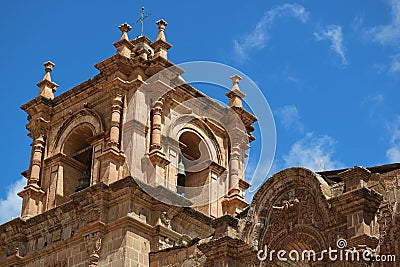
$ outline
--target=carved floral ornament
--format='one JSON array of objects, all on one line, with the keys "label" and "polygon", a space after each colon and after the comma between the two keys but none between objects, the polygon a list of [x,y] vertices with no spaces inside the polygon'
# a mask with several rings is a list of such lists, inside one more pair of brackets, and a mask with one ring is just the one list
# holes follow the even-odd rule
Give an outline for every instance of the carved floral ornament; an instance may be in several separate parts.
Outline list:
[{"label": "carved floral ornament", "polygon": [[104,237],[104,234],[100,232],[94,232],[84,236],[84,241],[87,252],[89,257],[89,261],[93,262],[98,260],[100,251],[101,251]]},{"label": "carved floral ornament", "polygon": [[377,215],[377,221],[379,225],[379,234],[380,242],[384,243],[385,242],[386,242],[389,237],[389,232],[392,225],[393,215],[393,211],[388,203],[385,205],[379,208]]},{"label": "carved floral ornament", "polygon": [[[257,249],[263,244],[274,245],[272,246],[283,245],[287,242],[296,242],[296,237],[304,239],[305,243],[308,243],[314,247],[320,247],[324,240],[324,236],[317,236],[317,232],[323,231],[325,223],[323,214],[325,207],[321,206],[314,194],[310,192],[308,188],[300,188],[282,190],[283,194],[277,194],[278,198],[272,201],[272,205],[261,207],[258,211],[256,222],[253,226],[249,242],[251,246]],[[319,239],[322,243],[317,242]],[[287,239],[292,236],[292,239]],[[280,240],[282,242],[276,242]]]},{"label": "carved floral ornament", "polygon": [[96,207],[97,208],[93,208],[89,210],[88,210],[84,216],[85,216],[85,220],[88,224],[89,223],[100,220],[101,212],[100,208]]},{"label": "carved floral ornament", "polygon": [[311,225],[319,229],[323,228],[323,218],[320,209],[314,196],[305,189],[296,189],[288,192],[286,196],[276,201],[277,204],[272,206],[269,217],[269,227],[272,232],[278,232],[283,230],[292,231],[295,226],[299,224],[302,225]]}]

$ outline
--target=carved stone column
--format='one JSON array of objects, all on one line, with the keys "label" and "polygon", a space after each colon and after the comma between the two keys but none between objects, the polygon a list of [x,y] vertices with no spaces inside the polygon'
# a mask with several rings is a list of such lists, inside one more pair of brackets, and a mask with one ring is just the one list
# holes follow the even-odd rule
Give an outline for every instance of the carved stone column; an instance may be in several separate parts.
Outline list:
[{"label": "carved stone column", "polygon": [[152,111],[153,113],[152,117],[151,132],[151,140],[149,158],[153,165],[155,169],[154,176],[150,178],[150,184],[164,184],[167,177],[166,168],[170,161],[166,159],[165,154],[161,151],[162,145],[161,141],[162,135],[162,116],[163,102],[159,100],[154,103]]},{"label": "carved stone column", "polygon": [[112,148],[119,149],[120,137],[121,117],[123,101],[123,96],[118,94],[113,98],[112,104],[111,124],[110,135],[110,145]]},{"label": "carved stone column", "polygon": [[31,166],[30,177],[28,183],[30,185],[32,185],[38,187],[39,180],[40,178],[41,167],[42,163],[43,153],[45,143],[44,139],[42,135],[41,135],[33,141],[32,150],[33,150],[32,155],[32,161]]},{"label": "carved stone column", "polygon": [[124,106],[124,99],[129,89],[129,84],[124,80],[118,77],[105,84],[103,88],[108,94],[110,98],[109,106],[111,106],[109,138],[107,143],[107,147],[99,149],[98,145],[95,152],[96,153],[95,157],[97,166],[100,166],[100,170],[96,174],[96,176],[92,176],[94,180],[108,184],[115,182],[123,176],[123,166],[125,162],[125,156],[121,148],[121,134]]},{"label": "carved stone column", "polygon": [[242,211],[248,204],[245,200],[243,192],[250,186],[243,178],[243,170],[244,146],[243,142],[240,138],[243,133],[238,129],[234,129],[230,132],[233,136],[232,141],[233,145],[231,149],[229,167],[229,190],[227,195],[222,202],[223,214],[228,214],[234,216],[238,213]]},{"label": "carved stone column", "polygon": [[109,147],[105,149],[103,153],[97,156],[97,159],[101,161],[101,166],[103,166],[101,170],[100,177],[100,181],[109,184],[114,182],[121,178],[122,172],[122,167],[125,161],[124,153],[120,150],[121,130],[124,92],[122,88],[118,87],[112,87],[112,92],[110,132],[108,145]]},{"label": "carved stone column", "polygon": [[43,197],[46,193],[40,188],[39,183],[41,171],[43,157],[43,153],[45,145],[43,135],[35,135],[39,137],[34,139],[32,146],[32,152],[31,165],[29,173],[30,173],[27,186],[20,192],[18,194],[23,200],[22,206],[21,217],[25,219],[32,217],[40,213],[43,207]]},{"label": "carved stone column", "polygon": [[239,145],[235,145],[237,146],[233,147],[230,156],[230,164],[229,168],[230,178],[230,189],[229,193],[230,195],[237,194],[240,192],[239,187],[239,183],[240,163],[240,149]]},{"label": "carved stone column", "polygon": [[156,101],[154,104],[152,111],[153,111],[152,124],[152,129],[151,140],[150,151],[156,150],[160,150],[162,146],[161,145],[161,132],[162,114],[163,102],[161,101]]},{"label": "carved stone column", "polygon": [[54,93],[58,85],[51,80],[51,73],[55,64],[49,61],[44,64],[46,73],[42,80],[36,85],[40,88],[38,97],[37,97],[20,107],[28,114],[29,123],[25,126],[30,132],[28,136],[33,139],[31,156],[29,170],[25,171],[24,175],[28,180],[27,185],[18,195],[23,199],[21,216],[25,219],[32,217],[42,212],[43,212],[43,204],[46,192],[40,187],[46,183],[41,180],[48,178],[43,176],[44,165],[45,139],[49,131],[49,126],[51,119],[53,105]]}]

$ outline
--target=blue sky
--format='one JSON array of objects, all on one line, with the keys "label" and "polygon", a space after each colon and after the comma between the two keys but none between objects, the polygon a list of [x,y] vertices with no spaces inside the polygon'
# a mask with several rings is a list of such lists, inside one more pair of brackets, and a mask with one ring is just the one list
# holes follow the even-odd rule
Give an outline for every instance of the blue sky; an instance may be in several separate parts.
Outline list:
[{"label": "blue sky", "polygon": [[[250,3],[238,1],[112,1],[94,0],[76,1],[2,1],[0,31],[2,38],[0,45],[1,91],[4,95],[0,113],[2,125],[1,135],[3,156],[0,183],[0,223],[19,214],[20,202],[14,194],[24,186],[20,173],[29,167],[30,141],[25,130],[26,114],[18,107],[38,95],[36,84],[43,76],[43,62],[50,60],[57,64],[52,74],[53,80],[59,84],[57,95],[94,76],[97,72],[93,65],[114,54],[116,49],[111,45],[121,37],[117,26],[125,21],[132,24],[138,17],[142,5],[152,15],[145,21],[145,34],[154,40],[157,33],[155,21],[163,17],[169,24],[166,30],[167,39],[173,46],[169,54],[170,60],[176,63],[198,60],[216,61],[232,66],[242,71],[255,81],[266,97],[274,114],[277,128],[277,148],[273,171],[291,166],[302,165],[316,170],[349,167],[356,165],[370,166],[400,161],[400,78],[400,1],[389,0],[359,1],[254,1]],[[139,34],[139,27],[135,25],[130,34],[131,39]],[[223,101],[225,92],[221,92],[220,97]],[[256,140],[254,147],[260,147]]]}]

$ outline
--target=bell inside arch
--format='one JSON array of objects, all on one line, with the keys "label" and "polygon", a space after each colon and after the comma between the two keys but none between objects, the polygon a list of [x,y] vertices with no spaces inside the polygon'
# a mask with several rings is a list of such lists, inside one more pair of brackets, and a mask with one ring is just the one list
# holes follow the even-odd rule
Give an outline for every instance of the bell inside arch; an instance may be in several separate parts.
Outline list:
[{"label": "bell inside arch", "polygon": [[80,178],[78,187],[76,187],[75,192],[81,191],[82,190],[90,186],[91,170],[92,152],[92,150],[90,146],[89,149],[87,152],[87,163],[86,161],[87,168],[83,173]]},{"label": "bell inside arch", "polygon": [[180,194],[184,194],[185,180],[186,177],[185,166],[181,157],[178,164],[177,182],[177,193]]}]

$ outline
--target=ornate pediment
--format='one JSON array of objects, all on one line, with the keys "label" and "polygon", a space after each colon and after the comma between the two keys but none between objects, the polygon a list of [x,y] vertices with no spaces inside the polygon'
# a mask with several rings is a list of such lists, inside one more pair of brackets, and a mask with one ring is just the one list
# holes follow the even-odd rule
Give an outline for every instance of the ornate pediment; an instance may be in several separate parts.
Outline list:
[{"label": "ornate pediment", "polygon": [[285,239],[285,237],[296,235],[299,236],[310,236],[310,239],[315,240],[321,239],[321,243],[325,243],[325,238],[319,233],[322,233],[333,224],[335,216],[332,216],[326,196],[323,192],[322,188],[328,187],[315,172],[301,168],[292,168],[283,171],[269,178],[256,195],[249,209],[246,217],[241,220],[240,224],[243,238],[254,247],[257,248],[261,245],[270,244],[278,245],[277,242]]}]

